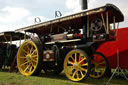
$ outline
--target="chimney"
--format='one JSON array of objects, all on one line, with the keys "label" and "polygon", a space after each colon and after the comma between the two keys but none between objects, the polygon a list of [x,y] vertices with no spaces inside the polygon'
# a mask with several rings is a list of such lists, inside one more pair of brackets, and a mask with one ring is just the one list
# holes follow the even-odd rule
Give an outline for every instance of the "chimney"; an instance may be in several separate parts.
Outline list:
[{"label": "chimney", "polygon": [[[83,42],[86,42],[87,40],[87,16],[83,16],[85,17],[82,17],[82,22],[83,34]],[[88,8],[87,4],[87,0],[81,0],[81,8],[82,10],[86,10]]]},{"label": "chimney", "polygon": [[88,5],[87,0],[81,0],[81,9],[83,10],[88,9]]}]

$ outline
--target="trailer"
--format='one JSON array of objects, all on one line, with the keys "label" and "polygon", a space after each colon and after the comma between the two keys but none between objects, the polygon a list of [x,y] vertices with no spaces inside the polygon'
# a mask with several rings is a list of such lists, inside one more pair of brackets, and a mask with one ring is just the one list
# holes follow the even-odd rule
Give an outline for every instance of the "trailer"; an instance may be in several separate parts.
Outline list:
[{"label": "trailer", "polygon": [[89,10],[84,10],[78,13],[72,14],[70,15],[57,18],[44,22],[43,22],[29,26],[15,30],[16,32],[20,32],[31,33],[36,35],[38,36],[31,36],[31,38],[30,39],[26,39],[19,48],[17,54],[17,65],[19,70],[21,74],[27,76],[36,75],[40,73],[42,69],[43,69],[46,74],[59,74],[63,69],[67,78],[73,81],[80,81],[87,78],[89,76],[93,78],[99,78],[103,77],[108,70],[109,66],[108,61],[104,55],[100,53],[96,52],[96,50],[101,43],[108,41],[112,41],[116,39],[117,30],[116,32],[115,28],[119,26],[119,22],[120,22],[124,21],[124,17],[121,11],[115,5],[111,4],[107,4],[104,6]]}]

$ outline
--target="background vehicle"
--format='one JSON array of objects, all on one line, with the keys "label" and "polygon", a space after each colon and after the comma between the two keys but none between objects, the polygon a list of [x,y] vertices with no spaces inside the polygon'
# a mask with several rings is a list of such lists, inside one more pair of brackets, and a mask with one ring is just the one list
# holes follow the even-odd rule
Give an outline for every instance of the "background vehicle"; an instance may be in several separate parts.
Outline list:
[{"label": "background vehicle", "polygon": [[[19,40],[23,40],[24,38],[24,34],[22,33],[16,33],[12,31],[8,31],[0,33],[0,68],[2,68],[4,66],[11,66],[11,65],[16,57],[17,52],[18,48],[16,45],[17,44],[12,44],[13,41]],[[25,37],[28,38],[28,37],[29,36]]]}]

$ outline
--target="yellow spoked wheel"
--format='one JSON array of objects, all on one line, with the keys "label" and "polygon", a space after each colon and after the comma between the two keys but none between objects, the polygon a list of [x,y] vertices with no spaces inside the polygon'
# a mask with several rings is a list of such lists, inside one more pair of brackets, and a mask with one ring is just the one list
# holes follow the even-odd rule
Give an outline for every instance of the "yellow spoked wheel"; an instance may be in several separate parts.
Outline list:
[{"label": "yellow spoked wheel", "polygon": [[64,63],[64,71],[66,75],[70,80],[75,81],[80,81],[88,77],[90,69],[90,62],[88,57],[84,51],[76,49],[77,50],[73,50],[69,52],[65,58]]},{"label": "yellow spoked wheel", "polygon": [[17,65],[20,72],[22,74],[26,76],[27,76],[33,75],[39,73],[40,70],[41,72],[41,66],[42,58],[41,60],[42,55],[41,57],[41,51],[40,53],[41,49],[40,47],[42,46],[38,46],[40,45],[36,43],[39,43],[34,41],[28,40],[24,42],[20,47],[17,54]]},{"label": "yellow spoked wheel", "polygon": [[93,78],[102,78],[104,76],[108,69],[108,63],[106,57],[102,54],[97,52],[93,54],[93,57],[91,61],[92,68],[91,69],[90,77]]}]

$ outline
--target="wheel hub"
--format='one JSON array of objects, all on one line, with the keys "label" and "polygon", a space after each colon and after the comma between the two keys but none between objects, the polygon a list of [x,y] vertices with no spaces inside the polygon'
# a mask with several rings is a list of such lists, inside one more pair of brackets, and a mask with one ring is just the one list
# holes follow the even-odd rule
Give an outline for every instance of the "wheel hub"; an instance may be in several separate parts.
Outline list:
[{"label": "wheel hub", "polygon": [[75,69],[79,69],[79,65],[80,66],[78,63],[74,63],[73,66]]},{"label": "wheel hub", "polygon": [[27,55],[26,59],[29,60],[31,59],[31,56],[29,55]]}]

